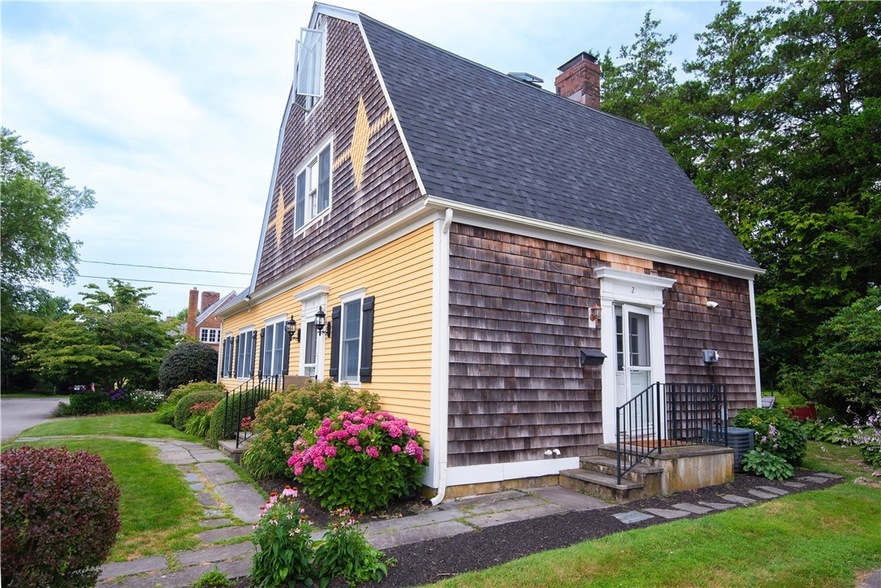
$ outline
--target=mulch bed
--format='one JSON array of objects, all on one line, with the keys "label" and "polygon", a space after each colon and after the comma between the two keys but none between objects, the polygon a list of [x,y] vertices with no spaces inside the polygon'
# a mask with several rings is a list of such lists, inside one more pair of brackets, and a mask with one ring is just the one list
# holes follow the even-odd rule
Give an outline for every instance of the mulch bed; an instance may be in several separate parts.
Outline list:
[{"label": "mulch bed", "polygon": [[[605,509],[566,513],[486,528],[478,532],[386,549],[385,554],[398,560],[381,583],[366,585],[387,588],[399,588],[431,583],[469,571],[485,569],[538,552],[565,547],[625,530],[646,527],[667,521],[659,517],[629,525],[622,523],[612,516],[617,513],[648,508],[671,508],[673,504],[684,502],[694,504],[701,501],[718,502],[725,493],[749,497],[748,491],[759,486],[776,484],[764,478],[737,473],[733,480],[727,484],[678,493],[671,496],[659,496]],[[364,522],[391,517],[406,516],[422,512],[428,508],[424,501],[414,498],[384,511],[365,516]],[[298,500],[318,527],[324,526],[330,517],[324,510],[301,493]],[[262,484],[267,491],[279,491],[292,481],[275,479]],[[837,482],[833,480],[821,486],[812,484],[803,489],[785,488],[791,493],[831,486]],[[334,582],[331,587],[345,586],[345,582]],[[246,587],[248,583],[240,583],[239,587]],[[811,472],[797,472],[798,476]]]}]

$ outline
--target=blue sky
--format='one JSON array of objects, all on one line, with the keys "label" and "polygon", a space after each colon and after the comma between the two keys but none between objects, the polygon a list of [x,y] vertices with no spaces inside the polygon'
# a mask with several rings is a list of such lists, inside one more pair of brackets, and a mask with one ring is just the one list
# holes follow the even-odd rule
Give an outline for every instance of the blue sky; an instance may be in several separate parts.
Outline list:
[{"label": "blue sky", "polygon": [[[83,243],[80,252],[82,260],[250,273],[253,267],[281,118],[292,79],[295,41],[311,12],[312,2],[261,3],[177,2],[2,2],[2,125],[17,132],[37,158],[65,168],[71,184],[95,189],[96,207],[71,223],[69,234]],[[551,91],[558,67],[583,50],[612,51],[632,42],[647,9],[660,21],[663,35],[678,34],[672,61],[677,67],[695,55],[695,38],[719,9],[719,2],[384,2],[342,1],[331,3],[361,11],[400,30],[499,71],[524,71],[540,76]],[[246,287],[250,277],[80,263],[80,276],[110,276],[130,279],[134,285],[153,287],[150,306],[170,315],[186,306],[189,287],[202,284],[223,294]],[[73,287],[50,286],[57,294],[76,300],[84,284],[106,280],[81,277]],[[139,282],[134,280],[183,282],[179,285]],[[744,3],[749,12],[760,5]]]}]

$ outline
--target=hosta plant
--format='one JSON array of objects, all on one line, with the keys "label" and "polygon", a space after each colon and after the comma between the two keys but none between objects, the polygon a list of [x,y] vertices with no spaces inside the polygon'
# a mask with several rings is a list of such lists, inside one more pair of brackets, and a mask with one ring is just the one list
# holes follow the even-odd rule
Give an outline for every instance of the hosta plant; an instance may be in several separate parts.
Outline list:
[{"label": "hosta plant", "polygon": [[744,471],[765,477],[771,480],[784,480],[790,478],[794,475],[794,469],[785,459],[761,449],[753,449],[744,455],[742,461]]},{"label": "hosta plant", "polygon": [[294,474],[303,484],[304,491],[328,509],[349,508],[358,513],[369,512],[388,505],[394,500],[407,496],[419,486],[425,466],[423,442],[417,431],[408,425],[406,420],[398,418],[387,412],[370,413],[360,409],[354,412],[344,412],[334,419],[326,418],[311,437],[311,442],[298,438],[288,464]]}]

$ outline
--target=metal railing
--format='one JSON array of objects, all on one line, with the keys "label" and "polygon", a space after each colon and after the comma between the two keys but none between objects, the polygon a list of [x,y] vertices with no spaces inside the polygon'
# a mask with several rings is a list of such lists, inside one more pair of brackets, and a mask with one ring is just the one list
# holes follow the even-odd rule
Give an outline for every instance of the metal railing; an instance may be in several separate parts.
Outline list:
[{"label": "metal railing", "polygon": [[253,434],[251,430],[242,430],[242,420],[247,417],[253,419],[255,410],[259,402],[267,398],[274,392],[278,390],[282,383],[282,376],[276,375],[259,379],[255,377],[250,379],[227,393],[223,403],[224,414],[221,439],[236,439],[236,448]]},{"label": "metal railing", "polygon": [[727,389],[725,385],[711,384],[663,384],[658,382],[651,385],[616,410],[617,483],[620,484],[623,476],[654,453],[661,453],[664,447],[704,444],[728,446],[728,416]]}]

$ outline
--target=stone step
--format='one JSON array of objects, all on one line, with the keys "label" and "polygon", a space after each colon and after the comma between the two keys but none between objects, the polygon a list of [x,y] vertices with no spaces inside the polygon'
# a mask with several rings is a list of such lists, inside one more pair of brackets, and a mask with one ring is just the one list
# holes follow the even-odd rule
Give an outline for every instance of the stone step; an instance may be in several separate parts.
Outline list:
[{"label": "stone step", "polygon": [[622,503],[645,497],[645,484],[625,479],[619,485],[616,477],[584,469],[573,469],[560,471],[560,486],[566,488],[583,492],[609,500]]},{"label": "stone step", "polygon": [[[663,468],[640,462],[622,476],[622,481],[625,480],[645,485],[644,491],[645,495],[653,495],[661,492]],[[592,471],[617,479],[617,473],[618,463],[616,458],[603,456],[590,456],[580,458],[581,469]]]},{"label": "stone step", "polygon": [[240,442],[238,448],[236,446],[236,440],[232,439],[233,440],[222,440],[218,441],[218,450],[235,463],[239,463],[242,455],[247,447],[247,443]]}]

